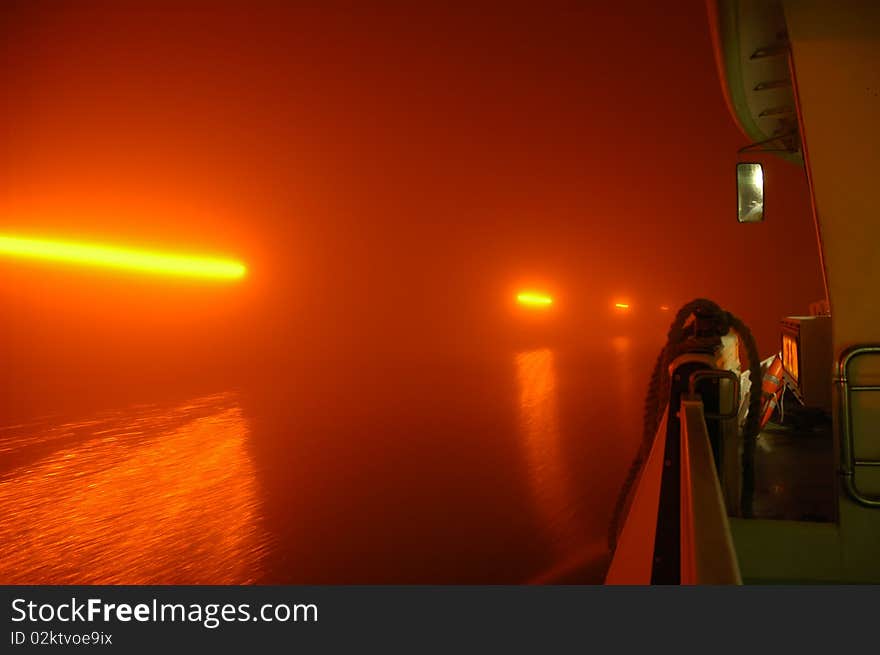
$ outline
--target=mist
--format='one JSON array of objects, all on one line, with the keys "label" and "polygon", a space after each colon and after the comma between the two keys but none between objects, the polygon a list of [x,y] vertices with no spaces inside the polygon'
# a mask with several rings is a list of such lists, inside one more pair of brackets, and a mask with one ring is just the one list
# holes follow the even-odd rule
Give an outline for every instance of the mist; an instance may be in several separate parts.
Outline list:
[{"label": "mist", "polygon": [[673,17],[653,3],[571,4],[527,8],[482,4],[468,8],[356,3],[314,6],[235,3],[14,3],[3,8],[3,146],[0,150],[0,212],[4,231],[235,255],[247,262],[250,274],[240,286],[181,284],[4,260],[2,270],[6,355],[19,385],[57,365],[111,369],[128,360],[131,378],[159,353],[171,363],[186,352],[187,368],[230,366],[235,372],[306,353],[334,358],[375,353],[459,355],[507,341],[519,328],[510,306],[513,292],[524,286],[550,289],[557,297],[557,335],[573,345],[605,332],[615,298],[632,300],[631,330],[649,339],[666,329],[659,305],[676,306],[695,296],[711,297],[750,322],[765,353],[775,348],[775,320],[822,296],[807,190],[801,168],[768,159],[768,220],[762,225],[739,226],[734,219],[733,167],[744,140],[727,114],[716,76],[701,2],[686,4]]}]

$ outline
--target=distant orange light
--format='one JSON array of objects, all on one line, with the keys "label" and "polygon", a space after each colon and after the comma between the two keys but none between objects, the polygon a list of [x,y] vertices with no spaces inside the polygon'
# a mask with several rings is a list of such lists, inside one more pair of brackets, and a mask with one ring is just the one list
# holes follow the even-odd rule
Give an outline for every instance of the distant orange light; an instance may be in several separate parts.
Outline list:
[{"label": "distant orange light", "polygon": [[623,303],[617,302],[619,303],[615,303],[615,307],[619,309],[628,310],[631,306],[627,303]]},{"label": "distant orange light", "polygon": [[522,292],[517,295],[517,302],[522,305],[531,306],[539,306],[546,307],[553,304],[553,300],[551,296],[543,294],[530,292]]},{"label": "distant orange light", "polygon": [[669,307],[665,305],[661,305],[660,308],[661,311],[668,311],[669,309]]},{"label": "distant orange light", "polygon": [[245,265],[239,261],[191,255],[165,253],[105,245],[17,237],[0,235],[0,255],[48,260],[81,265],[124,269],[153,274],[216,279],[239,279],[244,277],[247,270]]}]

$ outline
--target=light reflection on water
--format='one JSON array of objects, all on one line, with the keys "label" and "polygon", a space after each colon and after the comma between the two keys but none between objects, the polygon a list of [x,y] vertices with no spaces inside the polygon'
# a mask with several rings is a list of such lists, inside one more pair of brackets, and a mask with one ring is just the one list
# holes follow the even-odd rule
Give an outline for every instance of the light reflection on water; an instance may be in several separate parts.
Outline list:
[{"label": "light reflection on water", "polygon": [[235,396],[229,393],[198,398],[172,408],[146,407],[130,408],[87,421],[34,430],[33,426],[16,426],[0,432],[0,452],[31,452],[30,460],[0,474],[0,584],[247,584],[260,577],[268,539],[261,523],[260,497],[254,465],[247,448],[248,426]]},{"label": "light reflection on water", "polygon": [[282,380],[177,404],[130,406],[72,422],[57,416],[0,428],[0,583],[428,583],[599,582],[607,563],[606,522],[637,444],[644,356],[639,341],[619,336],[604,342],[601,352],[575,353],[545,347],[455,366],[350,368],[350,375],[337,377],[338,368],[294,370]]},{"label": "light reflection on water", "polygon": [[[625,462],[630,458],[637,433],[636,413],[642,409],[634,394],[641,381],[631,338],[627,336],[614,336],[607,342],[610,347],[595,362],[586,362],[576,388],[561,389],[555,351],[546,348],[518,353],[515,357],[519,394],[519,427],[524,445],[527,475],[542,532],[550,541],[555,556],[549,566],[531,577],[528,582],[538,584],[593,584],[601,580],[609,559],[603,519],[618,493]],[[575,406],[591,418],[573,431],[570,412],[565,422],[560,415],[560,404],[567,392],[571,411],[571,394],[576,392],[579,400]]]},{"label": "light reflection on water", "polygon": [[574,514],[575,502],[561,444],[557,390],[557,376],[553,351],[547,348],[518,353],[515,358],[519,391],[519,419],[526,459],[528,475],[536,508],[557,552],[565,552],[582,539]]}]

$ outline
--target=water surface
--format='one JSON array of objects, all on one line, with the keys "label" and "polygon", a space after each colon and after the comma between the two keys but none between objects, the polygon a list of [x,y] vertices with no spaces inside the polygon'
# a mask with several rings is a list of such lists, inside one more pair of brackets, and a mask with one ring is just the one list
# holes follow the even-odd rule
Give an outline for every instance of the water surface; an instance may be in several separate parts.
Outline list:
[{"label": "water surface", "polygon": [[4,583],[243,583],[513,583],[570,579],[600,582],[608,560],[605,534],[618,489],[637,444],[642,394],[652,353],[638,351],[629,338],[617,336],[591,353],[573,353],[540,346],[465,361],[314,363],[210,393],[94,411],[85,416],[34,417],[0,429],[0,580]]}]

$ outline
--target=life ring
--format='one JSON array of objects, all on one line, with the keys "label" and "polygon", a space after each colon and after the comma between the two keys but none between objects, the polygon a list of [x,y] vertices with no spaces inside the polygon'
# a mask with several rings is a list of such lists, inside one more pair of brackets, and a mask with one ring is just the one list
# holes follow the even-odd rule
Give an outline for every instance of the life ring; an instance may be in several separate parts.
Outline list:
[{"label": "life ring", "polygon": [[770,364],[763,376],[762,381],[762,404],[761,419],[759,425],[762,430],[769,421],[780,400],[784,387],[783,364],[781,358],[777,355]]}]

